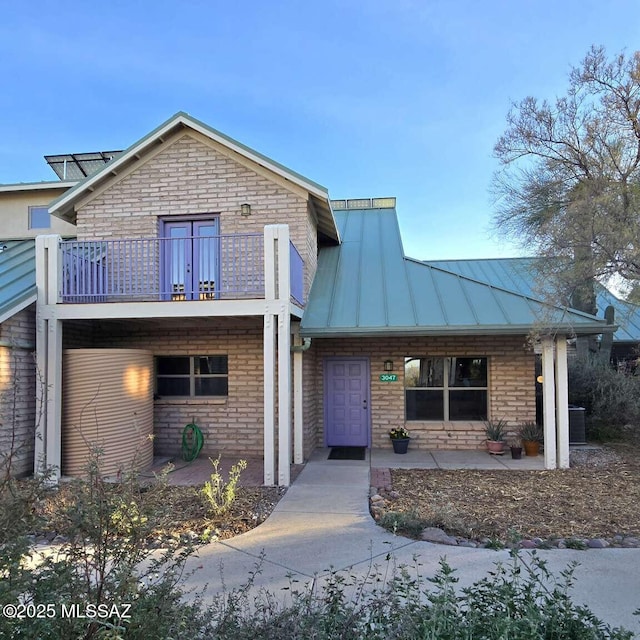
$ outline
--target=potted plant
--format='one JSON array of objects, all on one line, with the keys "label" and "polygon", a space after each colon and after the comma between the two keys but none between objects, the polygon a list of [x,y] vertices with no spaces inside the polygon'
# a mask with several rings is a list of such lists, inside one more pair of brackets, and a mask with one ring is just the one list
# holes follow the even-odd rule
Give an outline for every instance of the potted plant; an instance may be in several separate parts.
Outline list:
[{"label": "potted plant", "polygon": [[409,432],[403,427],[397,427],[389,431],[389,436],[393,445],[394,453],[399,454],[406,454],[407,452],[410,440]]},{"label": "potted plant", "polygon": [[540,445],[543,440],[543,434],[542,427],[532,420],[521,424],[518,430],[520,439],[521,439],[527,456],[538,456]]},{"label": "potted plant", "polygon": [[510,447],[512,459],[517,460],[522,458],[522,452],[523,448],[520,441],[517,439],[513,439],[510,443]]},{"label": "potted plant", "polygon": [[485,432],[487,443],[487,448],[490,454],[497,455],[501,455],[504,453],[506,429],[507,425],[506,420],[502,419],[497,420],[489,420],[485,421]]}]

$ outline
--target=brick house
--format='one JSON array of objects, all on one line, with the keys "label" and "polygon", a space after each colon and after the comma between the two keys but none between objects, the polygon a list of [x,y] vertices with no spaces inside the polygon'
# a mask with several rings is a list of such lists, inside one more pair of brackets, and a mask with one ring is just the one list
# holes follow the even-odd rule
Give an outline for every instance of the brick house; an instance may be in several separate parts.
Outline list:
[{"label": "brick house", "polygon": [[[88,395],[99,402],[107,366],[100,363],[103,354],[147,353],[151,368],[124,367],[125,384],[109,410],[124,412],[128,424],[142,424],[142,414],[149,411],[154,455],[178,455],[184,424],[196,422],[204,434],[204,453],[264,457],[264,483],[288,485],[291,462],[302,463],[317,446],[388,447],[388,428],[406,424],[418,449],[482,447],[484,418],[505,418],[511,425],[535,418],[535,354],[529,336],[535,331],[542,356],[545,393],[545,466],[568,466],[566,336],[607,331],[604,321],[577,311],[549,306],[535,298],[405,257],[392,198],[332,201],[326,189],[181,112],[90,175],[67,189],[48,206],[49,214],[75,228],[75,240],[64,240],[59,233],[36,238],[37,319],[36,350],[38,376],[35,460],[67,472],[72,429],[94,409],[85,406],[72,420],[69,407],[90,373],[97,376]],[[76,373],[70,363],[81,350],[89,358],[86,372]],[[83,442],[104,427],[91,417]]]}]

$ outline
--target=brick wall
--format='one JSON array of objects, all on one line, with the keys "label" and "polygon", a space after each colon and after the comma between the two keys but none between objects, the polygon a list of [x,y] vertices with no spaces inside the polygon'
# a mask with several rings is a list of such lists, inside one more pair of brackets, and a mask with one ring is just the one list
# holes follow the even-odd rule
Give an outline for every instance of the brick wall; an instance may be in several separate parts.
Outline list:
[{"label": "brick wall", "polygon": [[[161,322],[127,321],[102,321],[93,324],[93,340],[89,337],[84,345],[74,338],[75,346],[149,349],[156,355],[228,355],[229,389],[227,398],[200,399],[196,398],[172,399],[165,397],[154,402],[154,450],[156,455],[173,455],[180,452],[182,431],[186,424],[195,421],[203,432],[205,441],[203,454],[208,455],[263,456],[263,339],[262,318],[216,318],[212,319],[168,319]],[[67,333],[76,339],[78,334],[71,323],[65,323]]]},{"label": "brick wall", "polygon": [[31,305],[0,325],[0,471],[2,473],[8,460],[7,456],[11,456],[11,472],[15,477],[32,473],[34,464],[35,424],[35,397],[36,387],[35,346],[35,305]]},{"label": "brick wall", "polygon": [[[353,356],[369,358],[371,371],[371,401],[372,447],[389,447],[387,431],[392,428],[405,425],[413,436],[412,447],[422,449],[463,449],[484,447],[484,426],[482,422],[426,422],[405,420],[404,380],[404,357],[409,356],[488,356],[489,416],[494,419],[505,418],[511,426],[523,421],[535,420],[535,358],[524,336],[511,337],[439,337],[348,339],[314,339],[315,375],[305,378],[306,393],[315,392],[318,403],[317,420],[317,436],[319,443],[323,443],[323,358],[333,356]],[[393,360],[398,381],[393,383],[380,382],[379,376],[383,372],[383,362],[388,359]]]},{"label": "brick wall", "polygon": [[[134,171],[118,179],[79,208],[77,218],[77,234],[79,240],[130,238],[155,238],[159,234],[159,217],[176,216],[191,216],[205,213],[220,214],[220,234],[262,233],[266,224],[288,224],[292,240],[305,262],[305,300],[315,272],[317,249],[315,224],[306,192],[283,179],[237,156],[228,150],[196,133],[189,132],[168,143],[156,156],[137,165]],[[240,205],[250,203],[253,211],[249,217],[240,216]]]}]

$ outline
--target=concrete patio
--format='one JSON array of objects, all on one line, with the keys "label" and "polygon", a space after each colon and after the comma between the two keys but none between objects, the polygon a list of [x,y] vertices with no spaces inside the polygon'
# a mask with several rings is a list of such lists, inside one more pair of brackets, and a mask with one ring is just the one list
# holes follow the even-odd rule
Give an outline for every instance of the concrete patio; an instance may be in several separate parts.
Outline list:
[{"label": "concrete patio", "polygon": [[[544,459],[542,455],[531,457],[522,456],[521,460],[513,460],[508,449],[503,456],[490,455],[486,451],[476,450],[453,451],[435,450],[430,451],[410,450],[405,454],[395,454],[391,448],[382,449],[366,449],[364,461],[341,461],[348,465],[364,466],[372,468],[465,469],[506,470],[544,470]],[[174,468],[167,477],[170,485],[199,485],[207,481],[214,470],[208,456],[202,455],[191,463],[181,460],[179,456],[173,459],[167,458],[156,459],[150,473],[161,473],[170,461]],[[243,486],[261,486],[263,481],[263,461],[261,457],[245,457],[248,467],[242,472],[239,484]],[[223,476],[227,478],[230,468],[242,457],[224,456],[220,460],[219,470]],[[308,461],[318,461],[327,460],[331,448],[321,448],[315,449]],[[291,465],[292,485],[305,465]]]}]

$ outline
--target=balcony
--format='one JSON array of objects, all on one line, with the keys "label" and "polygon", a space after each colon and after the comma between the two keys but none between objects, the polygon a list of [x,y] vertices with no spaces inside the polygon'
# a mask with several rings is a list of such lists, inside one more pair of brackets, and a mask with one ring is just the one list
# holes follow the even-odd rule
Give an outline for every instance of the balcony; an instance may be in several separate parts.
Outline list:
[{"label": "balcony", "polygon": [[[209,301],[265,298],[265,244],[263,234],[235,234],[229,235],[193,236],[177,238],[153,238],[94,241],[60,241],[61,303],[84,303],[182,301]],[[298,304],[303,304],[303,260],[293,243],[289,242],[289,287],[292,300]],[[267,260],[275,260],[277,256],[269,254]]]}]

